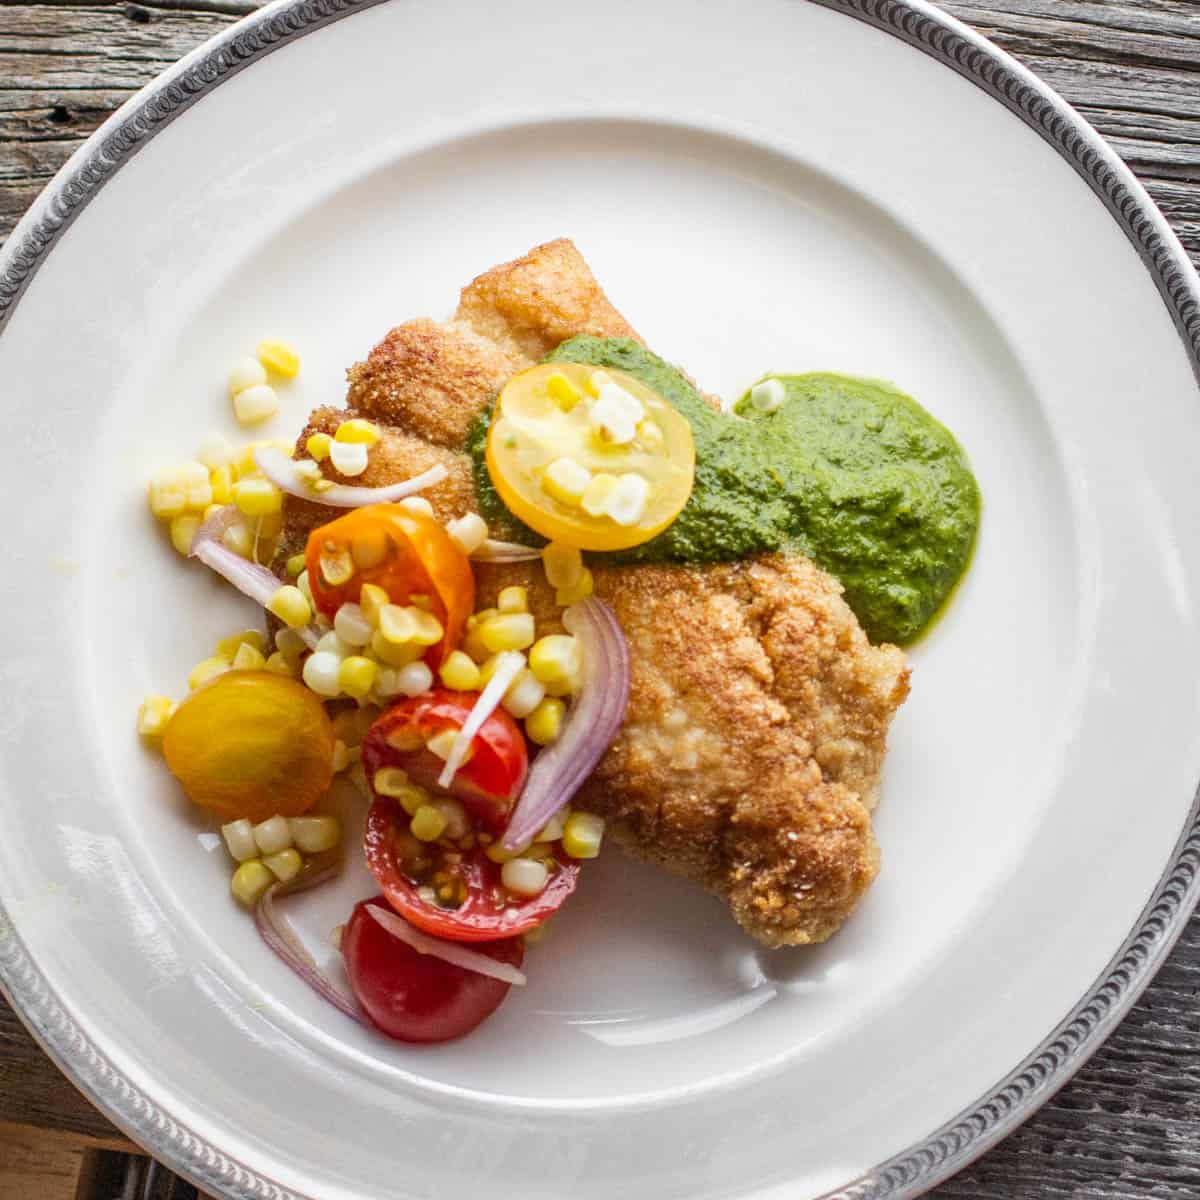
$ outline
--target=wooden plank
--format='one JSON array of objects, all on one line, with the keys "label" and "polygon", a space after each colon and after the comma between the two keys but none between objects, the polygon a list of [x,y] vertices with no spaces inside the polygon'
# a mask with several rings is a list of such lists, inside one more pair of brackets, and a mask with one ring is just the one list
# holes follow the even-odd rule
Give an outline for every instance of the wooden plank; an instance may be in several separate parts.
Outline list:
[{"label": "wooden plank", "polygon": [[0,1130],[0,1200],[75,1200],[77,1180],[84,1157],[84,1148],[60,1138],[30,1130]]}]

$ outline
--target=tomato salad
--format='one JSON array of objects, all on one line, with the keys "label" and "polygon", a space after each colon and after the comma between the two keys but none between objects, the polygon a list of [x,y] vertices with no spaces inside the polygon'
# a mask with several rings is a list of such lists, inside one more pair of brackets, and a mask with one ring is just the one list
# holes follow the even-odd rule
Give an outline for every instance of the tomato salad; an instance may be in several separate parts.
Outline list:
[{"label": "tomato salad", "polygon": [[[575,890],[583,861],[599,853],[604,821],[569,804],[620,728],[629,690],[629,651],[612,611],[596,598],[580,550],[653,536],[686,500],[692,469],[692,450],[668,406],[636,381],[573,368],[522,372],[501,393],[489,461],[495,481],[529,523],[557,539],[542,550],[493,542],[481,517],[466,512],[443,524],[419,491],[440,481],[439,468],[380,489],[329,481],[320,464],[331,460],[343,477],[362,473],[384,431],[357,417],[307,440],[296,457],[277,442],[223,449],[210,438],[199,461],[161,472],[151,484],[151,509],[168,522],[174,547],[207,565],[265,608],[275,620],[274,649],[253,629],[225,640],[191,672],[188,697],[176,706],[165,696],[145,699],[138,729],[163,755],[190,799],[216,817],[233,861],[232,894],[253,913],[266,944],[341,1010],[402,1041],[434,1042],[465,1035],[495,1010],[513,985],[522,985],[525,944]],[[354,1001],[318,969],[278,915],[276,900],[329,878],[341,864],[342,821],[329,802],[340,780],[350,781],[367,802],[362,845],[381,894],[360,902],[337,932]],[[312,530],[303,553],[276,563],[284,493],[349,511]],[[557,603],[532,606],[526,586],[502,587],[489,607],[477,607],[475,562],[529,561],[526,581]],[[618,480],[590,492],[571,499],[582,472]],[[648,501],[632,482],[635,477],[654,484]]]}]

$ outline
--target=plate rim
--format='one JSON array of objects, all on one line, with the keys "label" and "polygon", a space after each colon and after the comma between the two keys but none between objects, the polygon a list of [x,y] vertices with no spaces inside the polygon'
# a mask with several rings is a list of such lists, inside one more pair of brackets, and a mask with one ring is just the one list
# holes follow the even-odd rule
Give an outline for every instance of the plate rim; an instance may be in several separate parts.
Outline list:
[{"label": "plate rim", "polygon": [[[943,1126],[845,1185],[823,1194],[821,1200],[911,1200],[973,1162],[1033,1114],[1070,1080],[1111,1034],[1162,965],[1200,899],[1200,790],[1198,786],[1178,841],[1147,904],[1122,944],[1074,1007],[1012,1071]],[[913,46],[979,87],[1021,119],[1065,159],[1098,197],[1139,254],[1171,315],[1194,373],[1200,382],[1200,278],[1175,234],[1133,173],[1102,138],[1064,99],[1011,56],[926,0],[793,0],[812,3],[866,23]],[[0,336],[33,276],[66,228],[101,188],[146,142],[209,91],[282,45],[385,0],[277,0],[209,39],[131,97],[77,150],[26,212],[0,253]],[[61,1004],[26,950],[9,915],[0,903],[0,991],[49,1057],[114,1124],[181,1175],[231,1200],[310,1200],[235,1160],[177,1120],[125,1077]]]}]

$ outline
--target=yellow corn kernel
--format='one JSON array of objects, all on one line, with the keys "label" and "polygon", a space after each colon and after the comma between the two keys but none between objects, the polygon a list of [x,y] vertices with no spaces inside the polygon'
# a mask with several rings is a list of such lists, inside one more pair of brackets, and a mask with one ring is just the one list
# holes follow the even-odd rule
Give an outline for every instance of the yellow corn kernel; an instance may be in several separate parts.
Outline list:
[{"label": "yellow corn kernel", "polygon": [[282,529],[282,512],[278,511],[259,517],[255,527],[256,535],[261,539],[273,540],[279,535]]},{"label": "yellow corn kernel", "polygon": [[229,465],[224,465],[213,469],[210,473],[210,486],[213,504],[224,505],[231,503],[233,496],[233,478],[232,471]]},{"label": "yellow corn kernel", "polygon": [[523,669],[516,677],[506,692],[502,701],[503,706],[509,714],[518,719],[523,719],[532,713],[545,697],[545,690],[528,669]]},{"label": "yellow corn kernel", "polygon": [[382,563],[387,556],[389,548],[389,543],[386,533],[378,528],[373,528],[353,536],[350,547],[351,556],[359,569],[369,569]]},{"label": "yellow corn kernel", "polygon": [[508,851],[503,849],[500,841],[496,840],[484,848],[485,855],[492,861],[499,864],[503,864],[519,857],[528,849],[528,844],[515,851]]},{"label": "yellow corn kernel", "polygon": [[290,344],[280,339],[267,339],[260,342],[256,348],[256,356],[259,362],[270,371],[285,379],[294,379],[299,372],[300,362],[298,354]]},{"label": "yellow corn kernel", "polygon": [[341,690],[355,699],[363,698],[369,693],[376,679],[378,667],[374,661],[361,655],[352,655],[342,660],[338,674],[338,680]]},{"label": "yellow corn kernel", "polygon": [[562,842],[565,852],[573,858],[588,859],[598,857],[605,829],[604,819],[593,814],[574,811],[566,821]]},{"label": "yellow corn kernel", "polygon": [[494,654],[504,650],[522,650],[532,645],[535,639],[535,625],[533,616],[528,613],[510,613],[498,614],[480,623],[478,629],[483,645]]},{"label": "yellow corn kernel", "polygon": [[256,670],[263,669],[267,663],[263,654],[257,648],[245,642],[238,649],[232,661],[232,670]]},{"label": "yellow corn kernel", "polygon": [[477,665],[482,663],[491,655],[482,640],[478,627],[469,626],[464,635],[462,645],[464,651]]},{"label": "yellow corn kernel", "polygon": [[578,506],[592,478],[591,472],[576,461],[568,457],[562,457],[551,462],[545,469],[541,478],[541,487],[549,496],[570,507]]},{"label": "yellow corn kernel", "polygon": [[306,559],[305,555],[301,553],[289,557],[286,562],[286,570],[289,576],[295,579],[306,567]]},{"label": "yellow corn kernel", "polygon": [[526,857],[511,860],[503,865],[501,873],[501,880],[507,891],[517,896],[528,898],[540,895],[544,890],[549,879],[549,872],[545,863]]},{"label": "yellow corn kernel", "polygon": [[253,537],[249,529],[244,523],[238,522],[227,528],[222,536],[222,544],[227,548],[242,557],[248,559],[251,555],[253,544]]},{"label": "yellow corn kernel", "polygon": [[527,591],[524,587],[516,586],[509,586],[500,591],[497,601],[497,607],[500,613],[519,613],[528,612],[528,600]]},{"label": "yellow corn kernel", "polygon": [[256,629],[247,629],[221,639],[217,642],[214,655],[232,660],[242,645],[248,644],[261,652],[265,650],[266,642],[262,633]]},{"label": "yellow corn kernel", "polygon": [[232,665],[228,659],[221,657],[210,657],[197,664],[188,675],[188,688],[194,690],[213,679],[229,670]]},{"label": "yellow corn kernel", "polygon": [[276,649],[283,654],[288,661],[294,664],[305,653],[307,646],[299,633],[289,628],[283,628],[276,632],[274,640]]},{"label": "yellow corn kernel", "polygon": [[294,845],[300,852],[307,854],[320,853],[334,848],[341,839],[341,825],[336,817],[322,815],[318,816],[311,815],[288,819]]},{"label": "yellow corn kernel", "polygon": [[567,589],[573,587],[578,581],[584,569],[580,549],[551,541],[542,551],[543,566],[547,580],[551,587],[558,589]]},{"label": "yellow corn kernel", "polygon": [[208,506],[201,515],[203,520],[207,521],[219,512],[224,506],[220,504],[215,503]]},{"label": "yellow corn kernel", "polygon": [[426,804],[421,806],[412,818],[410,827],[413,835],[421,841],[430,842],[437,840],[442,834],[446,826],[446,819],[441,812],[430,804]]},{"label": "yellow corn kernel", "polygon": [[565,706],[562,700],[548,697],[543,699],[525,720],[525,730],[530,739],[538,745],[548,745],[559,738],[565,713]]},{"label": "yellow corn kernel", "polygon": [[290,847],[275,854],[264,856],[262,862],[279,882],[287,882],[296,877],[304,865],[300,853],[295,849]]},{"label": "yellow corn kernel", "polygon": [[[448,759],[457,738],[457,730],[450,728],[446,728],[428,738],[424,747],[443,760]],[[473,757],[473,748],[469,746],[463,760],[464,765]]]},{"label": "yellow corn kernel", "polygon": [[152,514],[161,519],[170,519],[184,513],[187,508],[187,487],[177,468],[165,468],[155,473],[148,484],[148,501]]},{"label": "yellow corn kernel", "polygon": [[432,797],[426,789],[414,784],[408,784],[401,787],[397,787],[391,795],[400,805],[407,815],[413,816],[423,808],[430,806]]},{"label": "yellow corn kernel", "polygon": [[151,695],[144,698],[139,708],[137,722],[137,730],[140,735],[149,739],[160,738],[175,708],[174,702],[168,697],[160,695]]},{"label": "yellow corn kernel", "polygon": [[360,592],[359,605],[366,619],[373,627],[378,628],[381,610],[390,602],[388,594],[382,587],[372,584],[364,584]]},{"label": "yellow corn kernel", "polygon": [[388,667],[403,668],[417,661],[425,651],[425,647],[415,642],[400,644],[389,642],[381,631],[376,630],[372,635],[370,646],[371,653]]},{"label": "yellow corn kernel", "polygon": [[479,686],[480,671],[475,662],[463,651],[457,650],[448,655],[438,672],[445,687],[460,691],[475,691]]},{"label": "yellow corn kernel", "polygon": [[555,372],[546,379],[547,393],[563,411],[570,411],[581,398],[581,393],[566,375],[560,372]]},{"label": "yellow corn kernel", "polygon": [[319,432],[309,436],[305,443],[305,448],[310,457],[318,462],[322,462],[328,457],[331,444],[333,439],[327,433]]},{"label": "yellow corn kernel", "polygon": [[414,606],[403,607],[387,603],[379,612],[379,631],[385,641],[395,644],[405,644],[414,643],[421,646],[434,645],[444,637],[443,625],[434,615]]},{"label": "yellow corn kernel", "polygon": [[372,785],[375,791],[382,795],[398,799],[404,789],[410,787],[408,773],[399,767],[382,767],[373,776]]},{"label": "yellow corn kernel", "polygon": [[233,486],[233,500],[239,510],[245,515],[259,517],[280,512],[282,505],[282,492],[266,479],[257,478],[240,480]]},{"label": "yellow corn kernel", "polygon": [[353,418],[340,423],[335,432],[334,440],[341,443],[356,443],[372,446],[378,442],[381,436],[379,428],[373,423],[361,418]]},{"label": "yellow corn kernel", "polygon": [[253,859],[241,864],[234,873],[231,882],[231,893],[244,906],[252,908],[271,885],[276,882],[276,876],[258,859]]},{"label": "yellow corn kernel", "polygon": [[293,585],[282,585],[271,597],[266,606],[269,611],[280,619],[290,628],[299,629],[308,625],[312,619],[312,610],[308,600],[300,589]]},{"label": "yellow corn kernel", "polygon": [[479,667],[480,675],[480,688],[485,687],[493,676],[502,659],[500,654],[494,654],[481,663]]},{"label": "yellow corn kernel", "polygon": [[487,525],[478,514],[469,513],[446,524],[446,530],[450,537],[465,554],[469,555],[481,547],[488,537],[489,533]]},{"label": "yellow corn kernel", "polygon": [[618,477],[606,472],[602,472],[593,476],[581,494],[580,505],[587,514],[594,517],[600,517],[606,515],[609,498],[618,485],[619,481]]},{"label": "yellow corn kernel", "polygon": [[591,570],[585,567],[576,585],[570,588],[561,588],[556,591],[556,603],[563,608],[579,602],[591,595],[594,589],[594,582]]},{"label": "yellow corn kernel", "polygon": [[659,425],[648,417],[637,426],[637,432],[642,445],[648,450],[654,451],[662,447],[664,443],[664,436]]},{"label": "yellow corn kernel", "polygon": [[319,558],[319,570],[324,581],[330,585],[336,587],[348,583],[355,573],[355,565],[348,551],[344,548],[324,549]]},{"label": "yellow corn kernel", "polygon": [[569,690],[580,673],[582,656],[578,640],[571,635],[557,634],[540,638],[529,650],[529,668],[540,683],[548,687],[565,687]]},{"label": "yellow corn kernel", "polygon": [[295,660],[290,660],[280,651],[275,651],[265,660],[264,669],[280,674],[294,677],[294,670]]},{"label": "yellow corn kernel", "polygon": [[419,593],[412,593],[408,598],[409,604],[426,612],[433,612],[433,604],[432,597],[427,594]]},{"label": "yellow corn kernel", "polygon": [[193,539],[201,524],[201,517],[190,513],[171,518],[169,529],[170,540],[174,549],[181,555],[185,557],[189,555]]}]

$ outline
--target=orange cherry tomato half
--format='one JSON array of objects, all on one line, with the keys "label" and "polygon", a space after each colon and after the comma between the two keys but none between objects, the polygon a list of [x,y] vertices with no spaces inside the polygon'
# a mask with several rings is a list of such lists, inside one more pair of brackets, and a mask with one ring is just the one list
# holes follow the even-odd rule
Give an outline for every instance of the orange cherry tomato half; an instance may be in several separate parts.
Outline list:
[{"label": "orange cherry tomato half", "polygon": [[314,530],[309,537],[305,554],[309,584],[317,611],[332,619],[343,602],[358,602],[363,584],[373,584],[385,590],[393,604],[408,605],[414,597],[427,596],[431,610],[442,624],[446,635],[432,650],[433,661],[440,662],[459,644],[466,619],[474,609],[474,578],[468,558],[436,519],[398,504],[376,504],[357,509]]},{"label": "orange cherry tomato half", "polygon": [[[421,897],[425,873],[448,868],[435,857],[439,847],[416,842],[409,830],[409,817],[395,800],[377,794],[368,813],[364,839],[365,858],[387,900],[398,913],[416,927],[447,940],[475,942],[512,938],[533,929],[557,910],[576,886],[580,865],[556,848],[554,867],[545,889],[536,897],[524,899],[511,896],[501,884],[501,866],[491,861],[480,848],[457,852],[459,861],[451,868],[464,887],[464,897],[458,907],[444,907]],[[432,865],[413,867],[427,851]]]},{"label": "orange cherry tomato half", "polygon": [[[379,769],[390,766],[402,768],[416,783],[434,788],[445,762],[422,745],[432,736],[447,729],[460,730],[478,698],[478,694],[438,689],[393,705],[373,723],[362,743],[362,761],[369,781]],[[524,784],[528,768],[526,743],[518,724],[500,707],[489,716],[473,740],[470,757],[457,772],[449,790],[484,828],[497,832],[503,828],[511,806]]]}]

